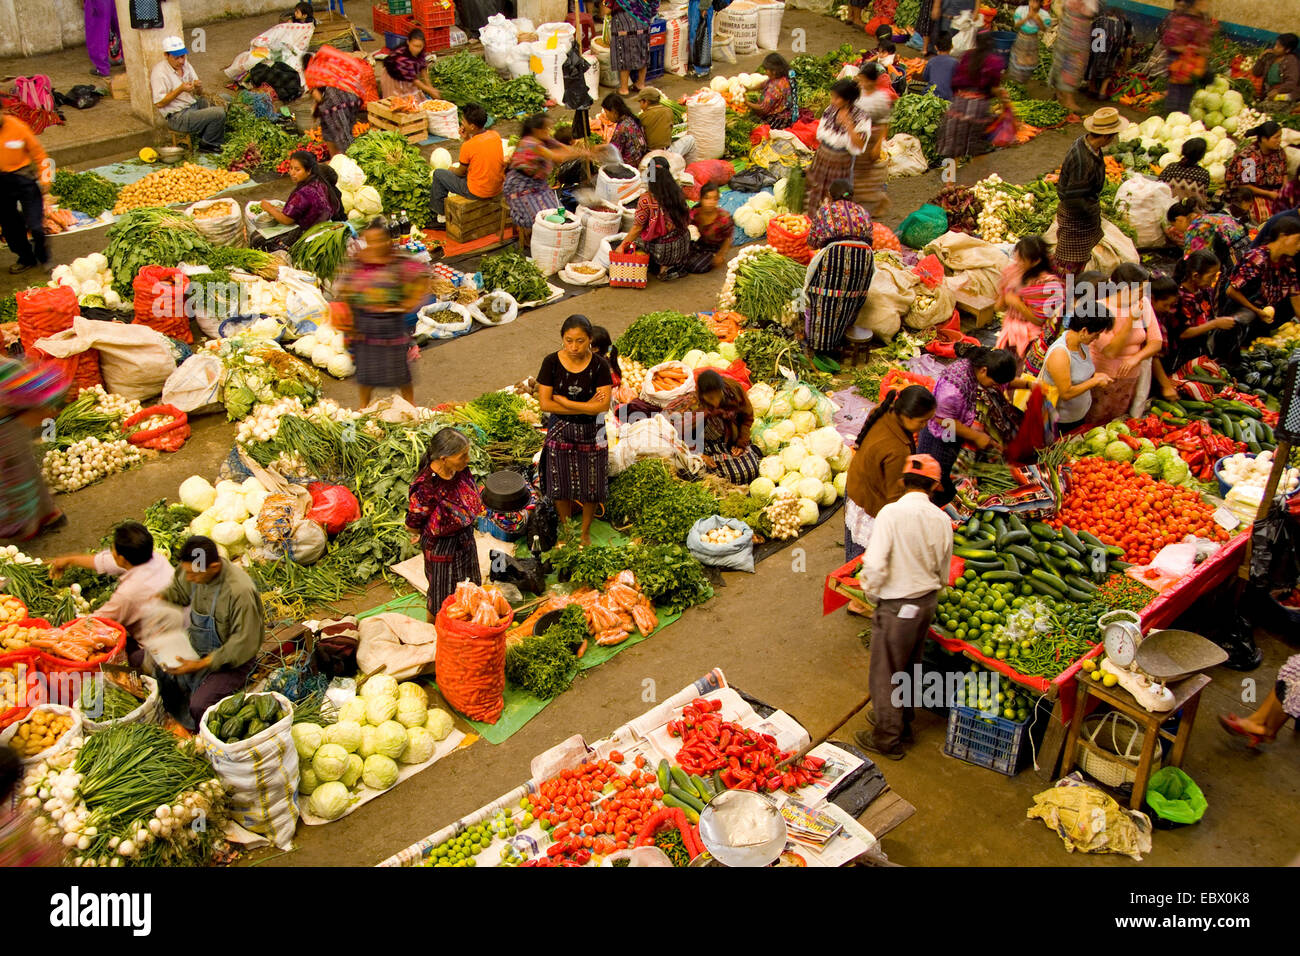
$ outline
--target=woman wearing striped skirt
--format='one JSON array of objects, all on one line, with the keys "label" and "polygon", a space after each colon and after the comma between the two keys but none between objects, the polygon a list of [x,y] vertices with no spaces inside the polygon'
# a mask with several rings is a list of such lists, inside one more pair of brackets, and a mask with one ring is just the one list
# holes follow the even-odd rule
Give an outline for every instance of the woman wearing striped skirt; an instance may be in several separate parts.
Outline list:
[{"label": "woman wearing striped skirt", "polygon": [[66,524],[66,518],[55,502],[43,479],[33,446],[33,431],[60,402],[71,384],[71,375],[52,363],[30,364],[16,359],[0,358],[0,538],[30,540],[47,528]]},{"label": "woman wearing striped skirt", "polygon": [[858,107],[859,87],[854,80],[845,79],[835,82],[830,91],[830,104],[822,114],[817,129],[817,147],[813,160],[806,173],[806,189],[805,206],[810,215],[821,205],[828,195],[830,185],[837,180],[852,180],[855,157],[861,154],[866,146],[872,123]]},{"label": "woman wearing striped skirt", "polygon": [[434,435],[419,472],[411,485],[406,526],[416,534],[423,554],[428,589],[426,605],[431,623],[445,600],[453,594],[457,584],[466,579],[480,584],[481,576],[474,536],[475,519],[485,510],[475,482],[468,469],[470,450],[469,438],[454,428],[446,427]]},{"label": "woman wearing striped skirt", "polygon": [[983,32],[978,35],[975,46],[962,57],[952,79],[954,98],[939,128],[936,145],[941,157],[960,158],[984,153],[992,148],[988,131],[992,119],[991,110],[995,94],[1008,106],[1009,100],[999,87],[1006,62],[994,52],[991,33]]},{"label": "woman wearing striped skirt", "polygon": [[[619,93],[624,96],[638,92],[645,83],[645,74],[649,61],[649,45],[650,27],[657,14],[659,5],[658,0],[609,0],[607,7],[611,15],[610,24],[610,44],[611,68],[618,73],[620,81]],[[636,74],[636,80],[632,81],[632,74]]]},{"label": "woman wearing striped skirt", "polygon": [[608,362],[591,350],[592,325],[584,315],[570,315],[561,326],[563,348],[546,356],[536,377],[540,410],[548,416],[547,433],[542,452],[541,471],[543,493],[554,501],[561,522],[570,521],[576,503],[582,512],[581,541],[583,546],[590,545],[590,526],[599,504],[606,500],[608,485],[608,449],[598,417],[609,410],[612,390],[612,375]]},{"label": "woman wearing striped skirt", "polygon": [[560,206],[559,197],[550,184],[551,173],[557,163],[589,156],[591,151],[584,148],[565,146],[553,137],[554,123],[545,113],[539,113],[526,117],[522,122],[519,142],[508,160],[503,186],[503,194],[519,236],[521,247],[526,250],[530,244],[532,227],[538,211],[555,209]]}]

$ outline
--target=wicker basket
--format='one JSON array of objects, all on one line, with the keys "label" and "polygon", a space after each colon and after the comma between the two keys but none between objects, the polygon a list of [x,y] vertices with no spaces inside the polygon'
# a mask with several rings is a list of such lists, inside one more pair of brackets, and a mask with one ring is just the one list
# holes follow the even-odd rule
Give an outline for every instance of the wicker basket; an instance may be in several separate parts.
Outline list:
[{"label": "wicker basket", "polygon": [[[1135,720],[1118,711],[1110,711],[1103,715],[1095,715],[1085,720],[1082,735],[1096,750],[1086,747],[1080,749],[1080,766],[1087,774],[1106,786],[1113,787],[1134,783],[1145,736]],[[1161,749],[1157,746],[1152,759],[1152,770],[1160,769],[1162,763]],[[1112,756],[1102,756],[1097,750],[1105,751]]]}]

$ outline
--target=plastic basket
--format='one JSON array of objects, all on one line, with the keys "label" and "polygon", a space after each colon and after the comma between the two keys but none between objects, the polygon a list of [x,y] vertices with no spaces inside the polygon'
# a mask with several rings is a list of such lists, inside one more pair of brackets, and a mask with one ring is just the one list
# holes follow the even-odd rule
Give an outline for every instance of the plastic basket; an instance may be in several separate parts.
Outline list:
[{"label": "plastic basket", "polygon": [[880,387],[879,398],[881,402],[891,391],[900,390],[914,384],[919,385],[932,390],[936,384],[934,379],[896,367],[890,369],[883,378]]},{"label": "plastic basket", "polygon": [[[6,708],[0,703],[0,730],[24,718],[30,713],[34,703],[44,702],[36,699],[34,692],[39,689],[41,669],[40,664],[40,652],[35,649],[21,649],[0,654],[0,668],[23,667],[21,698],[25,703]],[[21,626],[30,626],[20,622]]]},{"label": "plastic basket", "polygon": [[416,24],[427,30],[440,27],[450,27],[454,25],[456,13],[454,4],[449,0],[410,0],[410,12],[413,16]]},{"label": "plastic basket", "polygon": [[947,734],[943,750],[946,755],[1013,777],[1019,772],[1023,746],[1029,722],[1018,723],[999,717],[985,718],[978,709],[958,705],[950,710]]},{"label": "plastic basket", "polygon": [[644,289],[648,283],[649,264],[650,258],[648,254],[639,252],[625,253],[610,252],[609,282],[612,288],[633,288]]},{"label": "plastic basket", "polygon": [[1016,40],[1016,35],[1013,31],[996,30],[992,32],[992,37],[995,48],[1000,54],[1006,54],[1010,52]]},{"label": "plastic basket", "polygon": [[666,46],[662,42],[656,46],[652,37],[647,67],[645,76],[647,80],[654,79],[662,76],[665,71],[665,56]]},{"label": "plastic basket", "polygon": [[124,652],[127,634],[125,629],[119,622],[91,615],[93,616],[77,618],[65,625],[70,626],[78,621],[91,619],[108,626],[118,634],[117,642],[113,647],[84,661],[70,660],[44,651],[40,651],[40,663],[44,672],[51,677],[51,694],[55,701],[72,706],[62,699],[64,695],[55,689],[61,684],[68,683],[54,680],[59,675],[69,675],[95,671]]},{"label": "plastic basket", "polygon": [[[1232,488],[1223,478],[1221,469],[1229,456],[1225,456],[1218,459],[1213,466],[1214,475],[1218,483],[1220,497],[1225,499]],[[1286,494],[1286,498],[1290,499],[1300,492],[1300,486],[1295,490]],[[1248,458],[1253,459],[1257,456],[1253,453],[1244,453]]]},{"label": "plastic basket", "polygon": [[403,15],[408,15],[412,13],[412,0],[387,0],[387,11],[391,14],[400,16]]}]

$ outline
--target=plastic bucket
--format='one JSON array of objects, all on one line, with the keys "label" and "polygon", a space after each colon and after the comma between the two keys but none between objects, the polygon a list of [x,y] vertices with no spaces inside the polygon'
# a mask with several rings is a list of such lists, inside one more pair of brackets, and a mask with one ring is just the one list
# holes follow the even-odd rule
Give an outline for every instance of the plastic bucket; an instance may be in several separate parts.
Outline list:
[{"label": "plastic bucket", "polygon": [[1016,40],[1016,33],[1009,31],[997,30],[999,31],[993,31],[992,36],[995,48],[1000,54],[1006,54],[1010,52]]}]

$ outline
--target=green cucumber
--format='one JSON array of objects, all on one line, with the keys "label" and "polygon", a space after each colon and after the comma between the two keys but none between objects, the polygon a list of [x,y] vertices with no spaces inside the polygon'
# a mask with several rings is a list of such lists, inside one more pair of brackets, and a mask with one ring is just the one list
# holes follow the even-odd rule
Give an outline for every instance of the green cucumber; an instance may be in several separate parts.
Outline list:
[{"label": "green cucumber", "polygon": [[973,536],[979,532],[981,528],[981,523],[978,517],[973,516],[964,524],[963,529],[964,533],[969,536]]},{"label": "green cucumber", "polygon": [[661,800],[664,805],[673,808],[680,809],[686,814],[688,821],[693,824],[698,822],[698,815],[700,811],[683,799],[674,796],[674,792],[665,792]]},{"label": "green cucumber", "polygon": [[1060,530],[1061,538],[1065,544],[1076,552],[1076,556],[1086,553],[1088,549],[1076,534],[1070,528],[1063,526]]},{"label": "green cucumber", "polygon": [[1020,573],[1020,567],[1016,558],[1008,553],[1000,554],[1000,560],[1006,571]]},{"label": "green cucumber", "polygon": [[1035,578],[1029,578],[1026,582],[1039,594],[1058,600],[1065,599],[1065,592],[1064,588],[1060,589],[1053,587],[1045,582]]},{"label": "green cucumber", "polygon": [[1063,544],[1055,542],[1049,545],[1048,552],[1052,557],[1062,560],[1073,557],[1071,550],[1067,549]]},{"label": "green cucumber", "polygon": [[970,543],[966,537],[958,533],[953,533],[953,543],[955,547],[967,547]]},{"label": "green cucumber", "polygon": [[1125,555],[1124,549],[1117,546],[1103,546],[1106,552],[1109,557],[1115,559],[1122,559]]},{"label": "green cucumber", "polygon": [[1001,536],[1008,531],[1005,520],[1002,515],[999,515],[993,519],[993,527],[997,536]]},{"label": "green cucumber", "polygon": [[680,767],[673,765],[670,769],[673,784],[683,792],[688,793],[693,789],[689,778],[685,772]]},{"label": "green cucumber", "polygon": [[1006,552],[1016,557],[1019,561],[1033,565],[1041,563],[1041,556],[1031,548],[1020,545],[1009,545]]},{"label": "green cucumber", "polygon": [[719,770],[714,770],[712,774],[711,780],[713,791],[715,795],[725,792],[727,789],[721,778]]},{"label": "green cucumber", "polygon": [[1274,432],[1271,426],[1266,423],[1260,422],[1259,431],[1261,432],[1260,443],[1263,444],[1275,445],[1276,441]]},{"label": "green cucumber", "polygon": [[669,795],[689,806],[697,812],[702,812],[704,808],[704,803],[691,793],[677,787],[672,787],[665,796]]},{"label": "green cucumber", "polygon": [[1093,583],[1082,577],[1076,574],[1065,575],[1064,579],[1067,584],[1076,589],[1085,593],[1094,593],[1097,589]]},{"label": "green cucumber", "polygon": [[1065,592],[1065,596],[1070,600],[1077,603],[1089,603],[1093,598],[1093,594],[1076,588],[1067,586]]},{"label": "green cucumber", "polygon": [[1082,575],[1088,573],[1088,567],[1076,558],[1066,558],[1060,563],[1065,565],[1070,571],[1076,575]]},{"label": "green cucumber", "polygon": [[1106,546],[1099,538],[1087,531],[1078,531],[1077,536],[1088,545],[1095,548],[1106,548]]},{"label": "green cucumber", "polygon": [[1014,514],[1008,514],[1008,529],[1014,531],[1027,531],[1029,530],[1025,524]]},{"label": "green cucumber", "polygon": [[1064,592],[1067,586],[1062,579],[1041,569],[1033,569],[1030,573],[1032,579],[1047,585],[1056,590]]},{"label": "green cucumber", "polygon": [[980,579],[989,582],[1009,582],[1020,583],[1023,579],[1023,575],[1018,572],[1007,570],[991,571],[980,574]]},{"label": "green cucumber", "polygon": [[986,561],[971,559],[964,559],[966,569],[977,572],[996,571],[1005,570],[1005,566],[1000,560]]},{"label": "green cucumber", "polygon": [[714,795],[706,780],[695,774],[691,774],[690,777],[694,789],[702,801],[706,802],[711,799]]},{"label": "green cucumber", "polygon": [[1026,543],[1032,538],[1028,531],[1009,530],[998,536],[996,540],[995,546],[998,551],[1004,551],[1009,545]]},{"label": "green cucumber", "polygon": [[657,772],[657,780],[659,788],[666,792],[672,784],[670,766],[667,760],[661,759],[658,765]]},{"label": "green cucumber", "polygon": [[1057,532],[1049,526],[1041,522],[1035,521],[1030,523],[1029,528],[1032,535],[1042,541],[1049,542],[1055,542],[1057,539]]},{"label": "green cucumber", "polygon": [[998,559],[998,552],[991,550],[968,548],[954,548],[954,555],[966,559],[989,561]]}]

